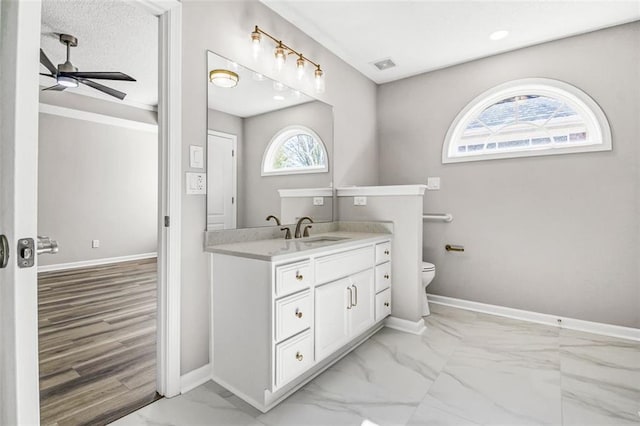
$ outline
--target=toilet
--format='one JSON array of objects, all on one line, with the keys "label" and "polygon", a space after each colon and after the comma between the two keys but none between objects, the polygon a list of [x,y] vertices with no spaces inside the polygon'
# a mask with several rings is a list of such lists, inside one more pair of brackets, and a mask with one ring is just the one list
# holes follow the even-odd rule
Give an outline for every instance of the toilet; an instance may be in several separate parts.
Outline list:
[{"label": "toilet", "polygon": [[423,311],[422,315],[426,316],[430,315],[430,312],[428,304],[427,295],[427,287],[434,278],[435,276],[435,265],[431,263],[427,262],[422,262],[422,273],[423,295],[424,299],[423,304]]}]

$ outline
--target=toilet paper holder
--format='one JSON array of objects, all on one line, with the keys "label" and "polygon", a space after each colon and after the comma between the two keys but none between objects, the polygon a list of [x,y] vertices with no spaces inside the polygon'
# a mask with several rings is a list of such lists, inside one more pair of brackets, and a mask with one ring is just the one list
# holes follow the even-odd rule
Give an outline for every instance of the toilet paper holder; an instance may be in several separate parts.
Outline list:
[{"label": "toilet paper holder", "polygon": [[451,251],[458,252],[463,252],[465,251],[464,246],[447,244],[445,246],[445,250],[449,252]]}]

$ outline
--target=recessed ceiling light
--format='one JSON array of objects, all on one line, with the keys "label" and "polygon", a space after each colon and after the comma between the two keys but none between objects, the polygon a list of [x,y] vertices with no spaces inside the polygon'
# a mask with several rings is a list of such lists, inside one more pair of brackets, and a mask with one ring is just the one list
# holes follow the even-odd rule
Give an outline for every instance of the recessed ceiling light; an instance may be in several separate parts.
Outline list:
[{"label": "recessed ceiling light", "polygon": [[273,99],[277,101],[281,101],[285,99],[284,97],[279,95],[275,95],[274,97],[273,95]]},{"label": "recessed ceiling light", "polygon": [[509,31],[507,30],[497,30],[499,31],[495,31],[489,35],[489,38],[494,41],[496,41],[501,40],[505,38],[509,35]]}]

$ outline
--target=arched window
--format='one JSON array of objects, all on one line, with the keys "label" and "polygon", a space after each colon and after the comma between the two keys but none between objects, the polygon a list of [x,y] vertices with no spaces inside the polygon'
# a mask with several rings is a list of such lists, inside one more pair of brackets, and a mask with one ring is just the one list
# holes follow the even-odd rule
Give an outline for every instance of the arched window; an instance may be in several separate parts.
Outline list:
[{"label": "arched window", "polygon": [[611,140],[610,129],[605,115],[596,102],[578,88],[557,80],[537,78],[512,81],[493,88],[478,96],[459,113],[448,130],[443,147],[442,162],[447,163],[495,159],[611,150]]},{"label": "arched window", "polygon": [[262,175],[278,175],[308,173],[320,173],[328,171],[328,157],[326,148],[320,137],[312,130],[304,126],[294,125],[280,130],[271,140],[263,156]]}]

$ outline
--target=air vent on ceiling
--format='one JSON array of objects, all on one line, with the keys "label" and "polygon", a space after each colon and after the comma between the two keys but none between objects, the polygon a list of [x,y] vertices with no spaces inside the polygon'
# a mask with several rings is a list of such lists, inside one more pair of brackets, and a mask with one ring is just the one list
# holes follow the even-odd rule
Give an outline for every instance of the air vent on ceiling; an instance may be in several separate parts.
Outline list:
[{"label": "air vent on ceiling", "polygon": [[382,71],[396,66],[396,64],[389,58],[387,58],[373,63],[373,65]]}]

